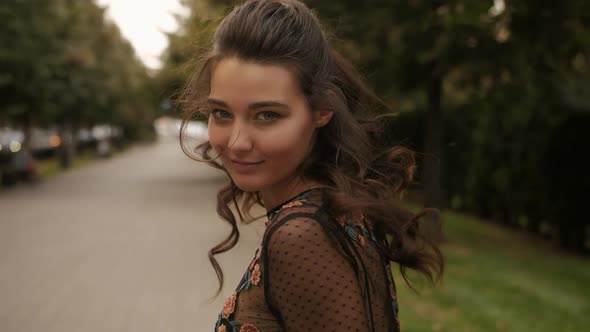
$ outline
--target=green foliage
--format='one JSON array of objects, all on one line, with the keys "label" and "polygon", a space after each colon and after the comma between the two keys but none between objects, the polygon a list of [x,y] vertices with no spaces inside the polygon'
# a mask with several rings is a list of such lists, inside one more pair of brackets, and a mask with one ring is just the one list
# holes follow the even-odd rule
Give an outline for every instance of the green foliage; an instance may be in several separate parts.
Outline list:
[{"label": "green foliage", "polygon": [[[509,2],[496,27],[496,38],[501,40],[488,63],[489,70],[482,72],[465,89],[469,96],[461,105],[449,105],[455,119],[464,119],[473,132],[469,149],[463,153],[470,156],[463,188],[456,187],[454,194],[463,199],[466,208],[514,227],[519,226],[519,220],[526,220],[525,227],[534,232],[539,232],[542,223],[551,222],[555,229],[562,229],[563,224],[571,224],[568,211],[580,209],[573,199],[556,213],[552,207],[556,203],[549,198],[563,168],[552,168],[553,174],[545,173],[547,156],[546,148],[555,129],[577,112],[590,112],[588,94],[584,98],[580,92],[588,88],[588,69],[585,65],[589,53],[587,13],[590,8],[581,1],[564,2],[522,1]],[[568,191],[575,192],[587,190],[584,171],[572,175],[580,179],[575,187],[571,187]],[[588,225],[586,218],[578,218],[569,229],[572,233],[585,234],[584,225]],[[584,236],[578,238],[578,243],[565,246],[584,250]]]},{"label": "green foliage", "polygon": [[201,58],[211,49],[213,33],[215,28],[219,22],[223,7],[212,4],[206,1],[190,0],[186,0],[182,2],[189,10],[190,16],[177,18],[180,24],[180,28],[178,32],[168,34],[169,45],[162,57],[163,67],[158,73],[155,82],[161,92],[160,97],[162,102],[171,107],[171,115],[176,116],[179,110],[174,107],[176,98],[178,94],[190,77],[198,68]]},{"label": "green foliage", "polygon": [[[547,207],[553,206],[548,199],[555,178],[543,173],[543,163],[551,133],[575,111],[590,111],[590,99],[586,93],[590,87],[589,62],[590,41],[589,4],[582,1],[505,1],[503,10],[493,6],[493,1],[384,1],[372,0],[360,2],[309,0],[309,4],[319,12],[323,22],[334,32],[336,45],[365,71],[370,81],[403,116],[393,120],[417,119],[410,128],[415,132],[396,137],[401,142],[408,139],[418,151],[443,156],[443,182],[448,201],[453,200],[456,206],[487,216],[514,227],[524,223],[529,230],[539,233],[541,224],[548,221],[558,229],[565,223],[572,234],[584,234],[585,218],[575,218],[573,222],[567,221],[568,210],[579,210],[572,199],[557,212]],[[443,114],[440,125],[444,127],[443,151],[429,151],[419,133],[428,128],[421,124],[436,107],[437,102],[441,103]],[[437,79],[442,79],[442,100],[432,99],[430,88]],[[417,182],[425,184],[424,169],[420,164]],[[577,236],[579,243],[568,247],[583,247],[584,237]],[[579,171],[574,175],[583,180],[587,176]],[[584,186],[587,181],[578,181],[578,186]]]},{"label": "green foliage", "polygon": [[[442,182],[447,204],[491,218],[512,227],[524,226],[532,232],[540,233],[544,225],[552,225],[553,230],[545,235],[562,233],[559,237],[583,242],[566,247],[584,248],[584,237],[576,237],[563,232],[564,224],[571,234],[585,234],[586,218],[571,218],[568,210],[580,210],[576,200],[560,199],[559,210],[553,209],[550,193],[559,177],[550,175],[564,170],[549,163],[548,148],[556,129],[577,113],[590,111],[590,2],[579,0],[568,1],[532,0],[515,1],[419,0],[371,0],[361,1],[339,0],[306,0],[307,4],[317,12],[333,44],[365,73],[369,82],[393,109],[400,111],[400,116],[393,118],[391,139],[411,146],[420,152],[419,156],[436,155],[442,159]],[[172,35],[163,76],[178,88],[190,72],[184,69],[208,47],[215,19],[237,1],[207,1],[185,0],[192,12],[178,35]],[[420,158],[418,183],[422,185],[429,181],[426,164]],[[588,192],[584,172],[574,174],[581,192]],[[438,137],[421,137],[426,129],[443,133]]]},{"label": "green foliage", "polygon": [[98,123],[108,123],[130,128],[149,125],[155,114],[156,102],[147,70],[136,57],[130,44],[123,38],[115,25],[105,19],[105,10],[89,0],[20,1],[11,0],[0,3],[0,19],[3,23],[0,29],[0,42],[3,46],[0,50],[0,111],[0,119],[19,127],[69,125],[73,127],[88,126]]}]

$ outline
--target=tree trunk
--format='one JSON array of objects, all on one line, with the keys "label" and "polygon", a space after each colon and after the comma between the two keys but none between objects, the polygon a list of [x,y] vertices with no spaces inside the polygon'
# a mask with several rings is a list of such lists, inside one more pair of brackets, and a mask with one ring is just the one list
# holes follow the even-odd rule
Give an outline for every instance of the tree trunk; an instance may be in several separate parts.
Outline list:
[{"label": "tree trunk", "polygon": [[32,118],[30,112],[26,112],[23,117],[22,120],[23,139],[21,149],[26,151],[31,152],[31,147],[32,125],[33,127]]},{"label": "tree trunk", "polygon": [[442,79],[436,76],[431,78],[428,87],[428,109],[426,113],[426,117],[424,147],[424,188],[425,206],[443,209],[445,206],[442,189],[443,159],[443,123],[441,107]]},{"label": "tree trunk", "polygon": [[65,169],[72,167],[75,154],[75,142],[71,127],[69,124],[61,124],[58,129],[59,135],[61,139],[61,143],[58,150],[59,152],[59,163],[62,168]]},{"label": "tree trunk", "polygon": [[[426,117],[424,147],[424,171],[423,175],[424,187],[424,201],[425,207],[432,207],[437,208],[442,211],[445,206],[442,189],[443,159],[443,129],[441,105],[442,83],[442,78],[434,74],[429,81],[428,90],[428,109],[426,113]],[[423,225],[425,232],[435,241],[440,243],[447,241],[439,225],[435,223],[430,222]]]},{"label": "tree trunk", "polygon": [[526,230],[531,233],[536,234],[540,234],[540,227],[543,216],[538,209],[534,205],[532,202],[526,203],[525,213],[528,219],[526,226]]},{"label": "tree trunk", "polygon": [[586,231],[584,225],[567,223],[562,222],[558,225],[559,229],[560,243],[561,247],[567,250],[577,253],[582,254],[586,254],[588,250],[585,245],[586,241]]}]

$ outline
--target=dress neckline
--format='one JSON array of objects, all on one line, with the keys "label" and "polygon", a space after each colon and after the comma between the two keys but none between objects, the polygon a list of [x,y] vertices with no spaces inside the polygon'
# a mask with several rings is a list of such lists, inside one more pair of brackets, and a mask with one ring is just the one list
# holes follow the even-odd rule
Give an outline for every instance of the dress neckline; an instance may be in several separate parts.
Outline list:
[{"label": "dress neckline", "polygon": [[281,203],[275,206],[266,213],[267,217],[269,218],[275,213],[278,211],[285,205],[300,198],[306,194],[312,191],[327,188],[325,187],[316,187],[308,189],[307,189],[301,192]]}]

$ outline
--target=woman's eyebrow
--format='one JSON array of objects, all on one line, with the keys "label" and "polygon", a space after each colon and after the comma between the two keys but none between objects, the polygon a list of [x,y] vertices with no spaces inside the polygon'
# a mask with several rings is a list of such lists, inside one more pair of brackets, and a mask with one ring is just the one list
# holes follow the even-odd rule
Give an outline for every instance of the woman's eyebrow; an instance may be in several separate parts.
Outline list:
[{"label": "woman's eyebrow", "polygon": [[[254,109],[268,107],[279,107],[283,108],[290,109],[290,108],[287,104],[275,101],[261,101],[259,102],[255,102],[248,105],[249,110],[250,109]],[[216,105],[227,108],[229,108],[228,104],[220,100],[212,98],[208,98],[208,103]]]},{"label": "woman's eyebrow", "polygon": [[224,102],[223,101],[212,98],[208,98],[207,102],[210,104],[218,105],[219,106],[229,108],[229,106]]},{"label": "woman's eyebrow", "polygon": [[261,108],[268,107],[279,107],[289,109],[291,108],[286,104],[274,101],[262,101],[260,102],[256,102],[249,105],[248,108],[251,109]]}]

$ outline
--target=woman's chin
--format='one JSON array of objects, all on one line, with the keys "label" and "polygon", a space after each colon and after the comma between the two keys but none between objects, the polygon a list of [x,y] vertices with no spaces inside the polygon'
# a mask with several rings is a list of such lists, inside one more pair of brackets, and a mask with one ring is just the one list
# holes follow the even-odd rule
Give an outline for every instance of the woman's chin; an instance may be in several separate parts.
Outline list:
[{"label": "woman's chin", "polygon": [[251,181],[248,181],[234,177],[233,180],[234,184],[241,190],[245,192],[255,192],[259,191],[261,187],[260,183]]}]

